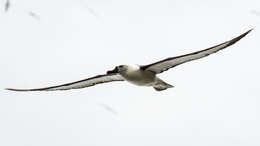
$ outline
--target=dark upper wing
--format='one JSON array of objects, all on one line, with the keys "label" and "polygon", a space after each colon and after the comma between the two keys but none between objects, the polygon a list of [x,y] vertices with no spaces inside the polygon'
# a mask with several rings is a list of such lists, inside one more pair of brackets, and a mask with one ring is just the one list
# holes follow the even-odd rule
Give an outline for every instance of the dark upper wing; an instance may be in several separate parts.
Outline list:
[{"label": "dark upper wing", "polygon": [[86,79],[70,83],[54,86],[42,88],[28,89],[19,89],[7,88],[7,90],[18,91],[47,91],[64,90],[75,89],[88,87],[93,86],[97,84],[109,82],[116,81],[124,81],[123,77],[121,75],[117,74],[108,74],[110,75],[104,74],[106,75],[100,75],[96,76]]},{"label": "dark upper wing", "polygon": [[206,49],[191,53],[179,56],[173,57],[168,58],[151,64],[142,66],[141,68],[144,70],[148,70],[157,73],[161,73],[180,64],[190,61],[205,57],[216,52],[234,44],[235,43],[248,34],[252,29],[243,34],[231,40],[215,46]]}]

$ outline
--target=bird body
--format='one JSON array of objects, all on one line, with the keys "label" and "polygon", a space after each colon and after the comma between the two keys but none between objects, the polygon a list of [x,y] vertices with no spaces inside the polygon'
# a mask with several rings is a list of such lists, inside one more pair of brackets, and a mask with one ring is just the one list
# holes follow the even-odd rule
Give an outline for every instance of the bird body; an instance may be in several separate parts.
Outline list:
[{"label": "bird body", "polygon": [[135,85],[142,86],[151,86],[158,91],[160,91],[173,87],[173,86],[165,82],[156,76],[156,73],[153,72],[148,70],[143,70],[141,66],[137,65],[121,65],[117,67],[114,70],[106,72],[108,73],[108,74],[117,72],[127,81]]},{"label": "bird body", "polygon": [[124,77],[123,78],[131,83],[136,84],[134,85],[145,86],[152,86],[156,80],[156,74],[150,71],[145,70],[141,70],[139,65],[122,65],[125,69],[121,71],[119,71],[119,74]]}]

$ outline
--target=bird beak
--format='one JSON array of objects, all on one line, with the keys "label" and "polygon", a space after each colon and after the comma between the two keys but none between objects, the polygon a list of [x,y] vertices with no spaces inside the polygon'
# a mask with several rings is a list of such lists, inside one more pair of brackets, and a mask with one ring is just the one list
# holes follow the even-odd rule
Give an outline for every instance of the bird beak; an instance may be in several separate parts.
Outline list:
[{"label": "bird beak", "polygon": [[112,70],[107,71],[107,74],[119,73],[119,71],[117,67],[116,67]]}]

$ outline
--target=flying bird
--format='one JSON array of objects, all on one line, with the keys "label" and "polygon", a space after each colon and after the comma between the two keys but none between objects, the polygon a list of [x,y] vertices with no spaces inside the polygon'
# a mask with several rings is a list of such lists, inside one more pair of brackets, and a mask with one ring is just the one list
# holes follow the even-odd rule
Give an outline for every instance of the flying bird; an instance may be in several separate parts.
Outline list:
[{"label": "flying bird", "polygon": [[105,74],[99,75],[89,78],[81,80],[74,82],[64,84],[55,86],[41,88],[27,89],[21,89],[7,88],[7,90],[18,91],[48,91],[63,90],[76,89],[88,87],[93,86],[97,84],[106,83],[114,81],[127,81],[133,84],[140,86],[146,86],[153,87],[157,91],[162,91],[168,88],[172,88],[173,86],[167,83],[158,77],[156,75],[168,70],[169,69],[181,64],[194,60],[202,58],[219,51],[232,45],[248,34],[252,29],[237,37],[225,42],[209,48],[198,51],[183,55],[172,57],[170,57],[160,61],[146,65],[121,65],[117,66],[112,70],[109,71]]},{"label": "flying bird", "polygon": [[7,12],[9,10],[10,6],[10,0],[6,0],[5,5],[5,12]]},{"label": "flying bird", "polygon": [[40,20],[40,16],[34,12],[30,11],[29,10],[28,15],[38,20]]},{"label": "flying bird", "polygon": [[103,103],[99,103],[100,107],[101,106],[108,111],[114,114],[115,115],[119,114],[112,108],[112,107],[108,105]]}]

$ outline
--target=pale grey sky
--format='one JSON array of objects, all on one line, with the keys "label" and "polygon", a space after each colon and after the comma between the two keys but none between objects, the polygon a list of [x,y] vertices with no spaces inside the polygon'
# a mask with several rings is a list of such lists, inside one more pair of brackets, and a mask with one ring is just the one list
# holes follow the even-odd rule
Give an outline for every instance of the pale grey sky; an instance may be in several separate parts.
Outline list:
[{"label": "pale grey sky", "polygon": [[[29,92],[25,93],[0,90],[0,146],[102,146],[106,145],[121,146],[170,146],[174,145],[183,146],[247,146],[260,146],[260,114],[259,59],[260,17],[251,13],[260,11],[260,0],[239,1],[235,0],[220,0],[216,1],[196,0],[74,0],[10,0],[11,5],[7,13],[4,9],[5,0],[1,0],[0,25],[0,42],[1,90],[7,87],[20,88],[28,88],[41,87],[74,81],[101,74],[119,64],[147,64],[167,57],[179,55],[206,48],[228,40],[250,29],[255,28],[250,34],[234,45],[209,57],[181,65],[160,75],[160,77],[176,87],[162,92],[156,92],[153,88],[138,87],[125,82],[105,84],[79,90],[51,92]],[[110,112],[99,103],[117,113],[116,115]],[[30,12],[37,14],[38,19],[31,17]]]}]

